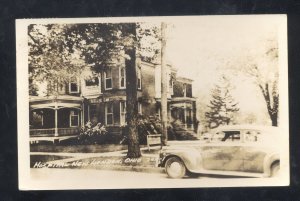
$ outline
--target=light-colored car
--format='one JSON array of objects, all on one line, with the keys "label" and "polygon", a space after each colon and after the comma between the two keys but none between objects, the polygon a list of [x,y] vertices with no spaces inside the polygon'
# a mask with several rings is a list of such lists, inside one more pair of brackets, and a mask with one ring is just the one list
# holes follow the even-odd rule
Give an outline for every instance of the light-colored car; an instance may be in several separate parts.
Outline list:
[{"label": "light-colored car", "polygon": [[230,126],[224,126],[210,131],[210,138],[204,141],[176,143],[163,147],[160,153],[159,162],[159,167],[164,167],[169,177],[174,178],[180,178],[186,175],[186,173],[195,173],[240,176],[253,177],[270,177],[278,174],[280,166],[280,155],[278,150],[280,150],[280,135],[282,135],[277,127],[265,127],[249,125],[234,125]]}]

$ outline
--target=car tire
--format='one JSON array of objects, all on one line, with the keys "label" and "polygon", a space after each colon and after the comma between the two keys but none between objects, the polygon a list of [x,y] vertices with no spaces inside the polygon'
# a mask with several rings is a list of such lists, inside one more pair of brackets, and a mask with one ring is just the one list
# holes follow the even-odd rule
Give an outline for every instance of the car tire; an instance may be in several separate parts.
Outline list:
[{"label": "car tire", "polygon": [[277,177],[279,174],[280,167],[280,163],[278,162],[276,162],[271,165],[270,173],[270,177]]},{"label": "car tire", "polygon": [[186,173],[186,168],[182,160],[177,157],[172,157],[168,159],[167,160],[165,164],[165,168],[166,172],[170,178],[182,178]]}]

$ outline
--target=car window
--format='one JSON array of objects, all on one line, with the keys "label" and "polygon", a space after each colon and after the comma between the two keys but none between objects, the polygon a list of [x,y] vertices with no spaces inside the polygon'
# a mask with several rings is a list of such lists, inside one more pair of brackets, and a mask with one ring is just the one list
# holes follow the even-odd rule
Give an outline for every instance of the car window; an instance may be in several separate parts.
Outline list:
[{"label": "car window", "polygon": [[244,140],[246,142],[257,142],[261,141],[261,133],[259,131],[253,130],[247,130],[249,131],[245,131]]},{"label": "car window", "polygon": [[240,131],[218,131],[220,132],[216,132],[213,136],[211,140],[214,142],[220,141],[221,142],[225,142],[240,141]]}]

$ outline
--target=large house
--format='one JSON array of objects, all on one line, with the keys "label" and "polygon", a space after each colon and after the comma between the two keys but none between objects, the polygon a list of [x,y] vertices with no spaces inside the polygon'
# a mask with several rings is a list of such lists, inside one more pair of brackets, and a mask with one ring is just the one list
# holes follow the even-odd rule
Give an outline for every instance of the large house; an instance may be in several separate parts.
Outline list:
[{"label": "large house", "polygon": [[[120,127],[126,124],[125,120],[126,110],[126,87],[125,60],[118,60],[103,72],[88,78],[83,76],[75,78],[65,85],[58,86],[58,96],[30,96],[29,104],[30,106],[30,138],[47,137],[62,138],[79,134],[79,128],[88,121],[104,123],[111,134],[117,135],[120,134]],[[196,119],[196,108],[195,99],[192,95],[192,80],[184,77],[177,77],[177,70],[168,64],[168,116],[170,121],[179,120],[184,128],[188,130],[193,130]],[[161,83],[161,68],[160,64],[145,62],[137,59],[136,65],[138,84],[137,88],[138,92],[138,112],[146,116],[153,116],[160,117]]]}]

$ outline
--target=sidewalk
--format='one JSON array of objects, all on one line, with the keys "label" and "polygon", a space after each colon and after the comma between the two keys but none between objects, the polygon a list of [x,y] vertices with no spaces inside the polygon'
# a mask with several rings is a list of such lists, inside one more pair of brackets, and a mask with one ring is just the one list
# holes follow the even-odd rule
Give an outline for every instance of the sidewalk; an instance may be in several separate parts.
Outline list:
[{"label": "sidewalk", "polygon": [[[163,172],[163,169],[157,167],[158,163],[158,155],[160,148],[160,146],[156,147],[151,147],[149,154],[148,148],[141,148],[142,157],[135,159],[128,158],[126,155],[127,154],[127,150],[109,152],[99,153],[68,153],[46,152],[31,152],[31,168],[58,168],[81,169],[86,169],[109,170],[131,171],[142,172],[152,172],[159,173]],[[50,158],[51,160],[46,160]]]}]

